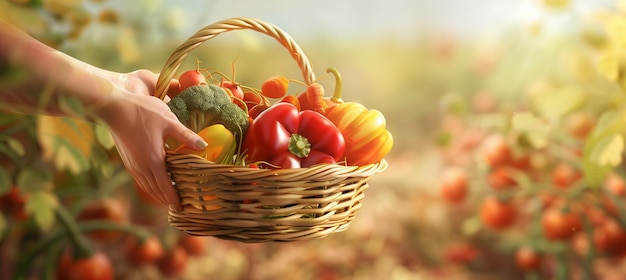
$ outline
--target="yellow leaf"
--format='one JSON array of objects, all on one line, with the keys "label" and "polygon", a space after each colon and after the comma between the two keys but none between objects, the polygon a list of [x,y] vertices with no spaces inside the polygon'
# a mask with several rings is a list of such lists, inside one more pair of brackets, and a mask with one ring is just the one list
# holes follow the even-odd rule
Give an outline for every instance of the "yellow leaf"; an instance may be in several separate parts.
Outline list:
[{"label": "yellow leaf", "polygon": [[141,54],[139,50],[139,47],[135,39],[132,29],[127,28],[122,30],[119,36],[116,41],[116,46],[119,53],[120,57],[123,62],[128,64],[134,62],[140,58]]},{"label": "yellow leaf", "polygon": [[38,116],[37,135],[39,143],[42,149],[42,155],[44,159],[52,161],[59,165],[60,168],[69,168],[72,172],[84,170],[87,166],[86,159],[91,158],[93,145],[95,138],[92,124],[82,121],[71,119],[46,116]]},{"label": "yellow leaf", "polygon": [[612,81],[614,81],[617,79],[619,71],[619,63],[617,57],[615,57],[615,55],[604,53],[606,54],[601,55],[598,62],[598,69],[602,75],[603,75],[608,79]]},{"label": "yellow leaf", "polygon": [[622,153],[624,149],[624,140],[622,134],[614,134],[600,140],[593,149],[590,155],[590,160],[595,163],[601,166],[618,166],[621,162],[622,157]]}]

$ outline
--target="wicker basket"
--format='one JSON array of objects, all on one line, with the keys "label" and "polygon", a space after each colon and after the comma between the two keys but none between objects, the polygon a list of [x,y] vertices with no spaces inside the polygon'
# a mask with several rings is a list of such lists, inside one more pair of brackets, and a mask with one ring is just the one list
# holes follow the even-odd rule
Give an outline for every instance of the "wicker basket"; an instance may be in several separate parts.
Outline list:
[{"label": "wicker basket", "polygon": [[[168,220],[171,226],[193,235],[212,236],[224,239],[246,242],[293,241],[324,237],[331,233],[343,231],[348,228],[360,207],[370,177],[387,169],[387,162],[383,159],[379,163],[362,166],[346,166],[338,164],[322,164],[307,168],[287,169],[258,169],[241,166],[217,164],[196,156],[168,151],[166,155],[167,166],[175,186],[182,200],[183,210],[178,212],[170,208]],[[224,32],[236,30],[249,29],[271,36],[287,49],[298,65],[307,84],[315,80],[309,61],[300,48],[288,35],[274,25],[256,19],[246,18],[233,18],[214,23],[203,28],[193,35],[174,51],[162,69],[154,95],[162,99],[166,96],[168,85],[186,55],[204,42]]]}]

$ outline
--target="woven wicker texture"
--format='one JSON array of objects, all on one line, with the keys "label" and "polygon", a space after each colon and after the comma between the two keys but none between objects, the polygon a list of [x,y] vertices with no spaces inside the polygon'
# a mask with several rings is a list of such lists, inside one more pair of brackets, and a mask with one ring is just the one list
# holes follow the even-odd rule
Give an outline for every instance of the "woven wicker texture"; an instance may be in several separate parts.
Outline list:
[{"label": "woven wicker texture", "polygon": [[[193,235],[213,236],[224,239],[246,242],[291,241],[324,237],[331,233],[343,231],[348,228],[360,207],[371,176],[387,169],[387,161],[365,166],[346,166],[338,164],[321,164],[307,168],[289,169],[258,169],[241,166],[217,164],[196,156],[168,151],[166,155],[168,170],[182,200],[183,210],[179,212],[169,209],[169,225]],[[173,52],[161,72],[154,96],[164,99],[170,81],[186,55],[204,42],[222,33],[234,30],[249,29],[271,36],[287,49],[300,68],[305,82],[309,84],[315,80],[309,61],[300,48],[291,38],[276,26],[259,20],[248,18],[235,18],[214,23],[199,30]]]}]

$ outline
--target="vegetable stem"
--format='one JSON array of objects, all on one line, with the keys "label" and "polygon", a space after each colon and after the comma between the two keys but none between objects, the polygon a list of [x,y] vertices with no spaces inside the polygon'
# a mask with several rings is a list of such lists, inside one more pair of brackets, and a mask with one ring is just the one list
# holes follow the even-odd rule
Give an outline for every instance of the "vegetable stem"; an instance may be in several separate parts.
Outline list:
[{"label": "vegetable stem", "polygon": [[332,101],[336,103],[342,103],[344,102],[341,97],[342,85],[342,81],[341,76],[336,68],[330,67],[326,69],[327,73],[332,73],[335,77],[336,84],[335,85],[335,89],[333,95],[330,99]]}]

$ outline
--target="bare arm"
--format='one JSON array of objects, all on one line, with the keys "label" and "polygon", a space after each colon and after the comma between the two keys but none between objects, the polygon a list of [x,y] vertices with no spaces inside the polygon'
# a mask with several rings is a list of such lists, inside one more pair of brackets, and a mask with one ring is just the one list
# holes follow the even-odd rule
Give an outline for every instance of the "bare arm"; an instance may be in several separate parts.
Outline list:
[{"label": "bare arm", "polygon": [[163,101],[151,95],[157,79],[157,75],[147,70],[140,70],[129,73],[117,73],[98,68],[61,53],[47,46],[0,19],[0,105],[0,109],[7,109],[22,113],[32,113],[71,117],[77,117],[63,111],[59,106],[58,99],[62,96],[74,97],[86,107],[87,118],[100,121],[109,127],[125,166],[139,186],[163,202],[179,209],[180,203],[165,167],[164,137],[172,137],[189,146],[201,148],[207,145],[199,136],[181,124]]}]

